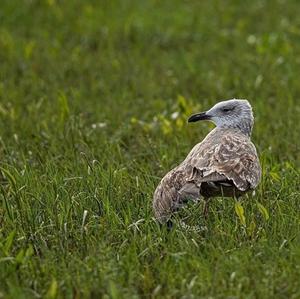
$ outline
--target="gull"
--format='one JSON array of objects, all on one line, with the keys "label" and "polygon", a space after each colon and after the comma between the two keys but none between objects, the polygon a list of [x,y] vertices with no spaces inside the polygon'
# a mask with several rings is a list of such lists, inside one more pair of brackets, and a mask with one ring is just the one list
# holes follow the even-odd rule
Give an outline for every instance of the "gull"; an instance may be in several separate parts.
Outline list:
[{"label": "gull", "polygon": [[213,122],[216,126],[204,139],[204,140],[196,145],[187,156],[184,161],[165,175],[155,190],[153,200],[153,207],[155,218],[161,223],[171,224],[171,217],[177,210],[190,201],[194,202],[203,199],[205,203],[203,212],[205,217],[207,217],[208,211],[208,204],[212,197],[231,197],[237,199],[247,192],[256,188],[260,181],[261,175],[261,169],[259,160],[255,146],[251,141],[251,134],[254,122],[252,108],[249,102],[243,99],[233,99],[222,101],[213,106],[210,110],[192,115],[187,122],[194,122],[204,120]]}]

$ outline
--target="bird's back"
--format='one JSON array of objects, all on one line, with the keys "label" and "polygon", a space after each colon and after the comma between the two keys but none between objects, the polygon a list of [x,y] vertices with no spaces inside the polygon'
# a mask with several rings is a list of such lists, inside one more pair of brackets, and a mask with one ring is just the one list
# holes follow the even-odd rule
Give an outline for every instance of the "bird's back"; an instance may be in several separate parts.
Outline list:
[{"label": "bird's back", "polygon": [[[180,165],[169,172],[161,181],[154,194],[153,206],[156,217],[161,218],[173,211],[180,200],[180,190],[184,190],[185,186],[198,188],[200,194],[206,197],[206,195],[217,196],[223,195],[230,196],[238,192],[242,193],[254,188],[258,185],[261,174],[260,166],[255,147],[248,136],[235,129],[225,128],[214,128],[206,137],[203,141],[195,146]],[[224,182],[224,186],[222,189],[222,194],[215,189],[216,182]],[[231,189],[227,182],[232,182]]]},{"label": "bird's back", "polygon": [[253,189],[258,185],[260,179],[261,173],[260,165],[255,146],[251,141],[249,137],[235,129],[225,128],[227,129],[217,128],[210,132],[202,142],[196,145],[181,164],[179,168],[183,168],[187,176],[187,180],[199,183],[212,179],[217,180],[216,176],[224,176],[228,179],[233,181],[235,185],[239,190],[244,191],[250,188]]}]

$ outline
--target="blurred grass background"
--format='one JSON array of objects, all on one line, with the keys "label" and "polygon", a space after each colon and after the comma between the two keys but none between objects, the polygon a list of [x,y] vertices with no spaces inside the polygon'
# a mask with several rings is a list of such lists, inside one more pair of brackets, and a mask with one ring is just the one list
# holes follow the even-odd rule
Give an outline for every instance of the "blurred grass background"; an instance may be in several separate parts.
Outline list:
[{"label": "blurred grass background", "polygon": [[[33,1],[2,0],[0,4],[0,133],[1,200],[0,211],[0,298],[202,298],[300,298],[299,190],[300,86],[299,80],[300,58],[300,7],[298,1],[216,1],[128,1]],[[197,210],[190,210],[198,222],[209,227],[205,233],[187,232],[178,228],[170,232],[160,229],[152,219],[151,203],[153,191],[162,176],[185,157],[189,150],[211,130],[211,124],[186,125],[186,118],[192,113],[207,109],[217,101],[232,98],[246,98],[252,103],[256,122],[252,136],[259,152],[263,168],[263,180],[255,195],[251,195],[243,201],[247,226],[242,226],[234,210],[234,201],[215,200],[209,220],[206,224]]]}]

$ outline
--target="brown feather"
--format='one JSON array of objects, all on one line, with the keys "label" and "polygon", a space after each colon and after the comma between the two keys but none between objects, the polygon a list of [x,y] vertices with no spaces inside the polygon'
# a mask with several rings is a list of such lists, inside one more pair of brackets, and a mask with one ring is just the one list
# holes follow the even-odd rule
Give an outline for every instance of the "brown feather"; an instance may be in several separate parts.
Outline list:
[{"label": "brown feather", "polygon": [[[162,180],[155,191],[154,196],[153,205],[155,216],[161,222],[167,220],[170,215],[184,203],[189,196],[193,198],[202,196],[206,197],[224,196],[237,197],[250,190],[255,188],[259,183],[261,175],[261,170],[255,147],[248,136],[245,135],[238,130],[229,128],[215,128],[206,137],[203,141],[195,146],[181,164],[169,172]],[[209,184],[212,182],[228,182],[225,184]],[[184,187],[189,184],[188,188]]]}]

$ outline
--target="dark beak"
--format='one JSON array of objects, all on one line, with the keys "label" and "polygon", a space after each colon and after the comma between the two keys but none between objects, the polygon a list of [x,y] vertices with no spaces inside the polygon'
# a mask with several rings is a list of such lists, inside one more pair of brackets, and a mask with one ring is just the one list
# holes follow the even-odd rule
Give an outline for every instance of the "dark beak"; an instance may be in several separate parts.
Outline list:
[{"label": "dark beak", "polygon": [[195,114],[190,117],[189,116],[188,122],[194,122],[202,120],[208,120],[212,117],[205,112],[202,112],[200,113]]}]

